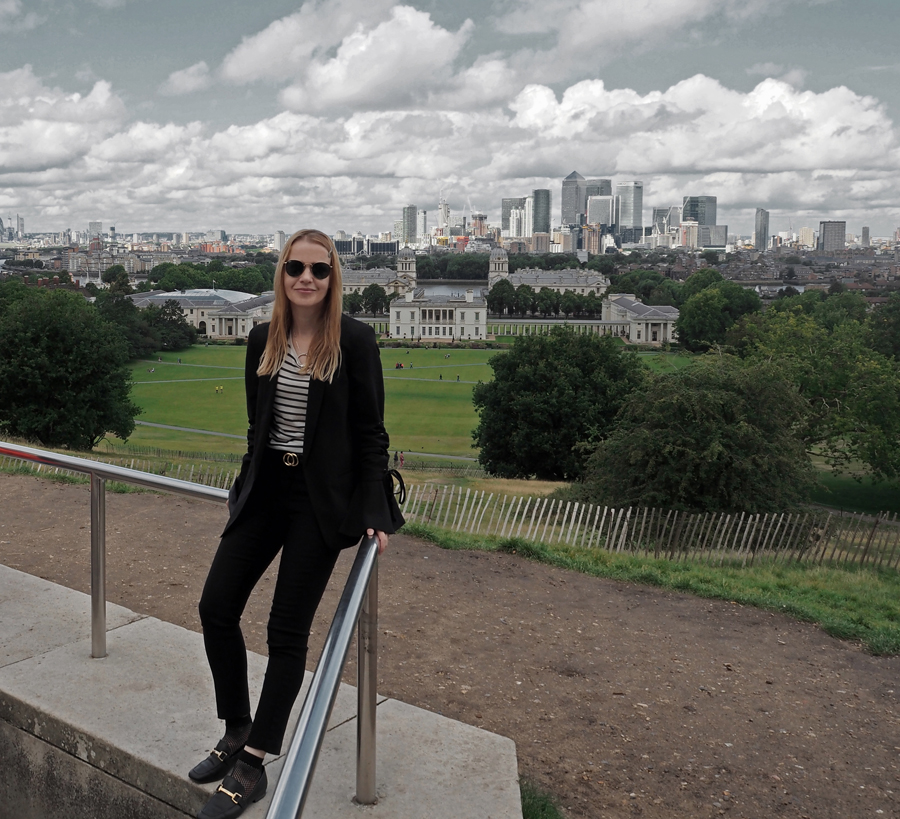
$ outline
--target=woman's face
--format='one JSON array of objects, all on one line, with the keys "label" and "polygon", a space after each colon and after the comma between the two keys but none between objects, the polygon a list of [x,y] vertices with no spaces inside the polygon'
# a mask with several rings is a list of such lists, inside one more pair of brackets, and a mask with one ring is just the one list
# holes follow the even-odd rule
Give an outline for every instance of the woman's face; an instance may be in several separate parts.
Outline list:
[{"label": "woman's face", "polygon": [[316,279],[312,273],[312,265],[318,263],[332,264],[329,251],[322,245],[304,238],[294,241],[287,260],[304,263],[303,271],[299,276],[293,277],[287,274],[286,270],[282,273],[283,285],[287,298],[293,307],[306,308],[321,307],[324,301],[330,286],[331,276],[324,279]]}]

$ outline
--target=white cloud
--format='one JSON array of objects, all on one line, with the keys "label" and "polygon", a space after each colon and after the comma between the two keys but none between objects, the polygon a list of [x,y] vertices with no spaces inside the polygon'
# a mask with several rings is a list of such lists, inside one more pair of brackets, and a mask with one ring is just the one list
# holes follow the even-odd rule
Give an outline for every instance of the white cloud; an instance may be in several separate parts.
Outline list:
[{"label": "white cloud", "polygon": [[430,89],[453,77],[452,65],[474,27],[468,19],[455,34],[434,24],[429,15],[407,6],[394,6],[389,19],[368,30],[360,28],[343,39],[333,58],[312,61],[301,81],[286,88],[281,95],[282,103],[291,110],[368,109],[384,107],[404,108],[425,99]]},{"label": "white cloud", "polygon": [[227,55],[221,67],[221,73],[224,78],[235,83],[243,83],[261,80],[289,80],[304,74],[309,59],[325,55],[353,33],[377,25],[395,4],[394,0],[307,0],[298,12],[275,21],[258,33],[243,39],[240,45]]},{"label": "white cloud", "polygon": [[34,12],[23,13],[22,0],[0,0],[0,32],[18,32],[30,30],[43,23],[45,19]]},{"label": "white cloud", "polygon": [[205,89],[210,86],[211,82],[209,67],[205,61],[201,61],[189,67],[171,73],[167,79],[159,88],[159,94],[171,96],[186,94]]},{"label": "white cloud", "polygon": [[[0,77],[0,208],[11,203],[32,214],[31,223],[78,227],[90,212],[112,213],[127,230],[168,223],[193,229],[216,224],[228,229],[275,230],[307,225],[369,231],[386,230],[407,202],[432,209],[442,188],[455,209],[468,202],[497,219],[500,198],[550,186],[558,219],[559,180],[574,168],[584,174],[645,181],[645,207],[678,203],[688,193],[717,194],[724,222],[748,219],[757,205],[779,212],[835,217],[865,214],[868,225],[900,219],[894,193],[900,184],[900,153],[897,130],[878,101],[841,87],[816,94],[769,77],[745,94],[702,75],[650,93],[607,88],[601,80],[579,81],[560,94],[538,83],[519,90],[501,60],[488,59],[452,75],[444,92],[433,81],[425,104],[404,109],[285,112],[253,123],[214,131],[200,123],[180,125],[130,121],[109,83],[98,82],[85,97],[48,87],[27,67]],[[475,90],[486,76],[511,89],[506,99],[485,98],[483,106],[463,111],[451,98],[454,87]],[[371,32],[361,31],[358,49],[337,50],[331,72],[348,77]],[[453,45],[462,37],[410,16],[433,41]],[[325,94],[335,76],[303,88]],[[354,84],[344,98],[357,100],[361,87]],[[409,101],[414,93],[401,88],[399,99]]]}]

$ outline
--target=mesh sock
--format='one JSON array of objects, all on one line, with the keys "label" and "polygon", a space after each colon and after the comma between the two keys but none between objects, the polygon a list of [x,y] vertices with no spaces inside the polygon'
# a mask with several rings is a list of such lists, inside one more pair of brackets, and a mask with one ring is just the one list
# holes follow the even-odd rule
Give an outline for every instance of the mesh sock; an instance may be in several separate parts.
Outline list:
[{"label": "mesh sock", "polygon": [[231,775],[237,780],[241,788],[241,793],[245,796],[252,794],[262,775],[263,771],[263,759],[247,752],[245,749],[238,753],[237,761]]},{"label": "mesh sock", "polygon": [[[242,748],[245,744],[249,736],[252,726],[252,720],[249,716],[235,720],[226,720],[226,729],[225,734],[216,749],[222,751],[229,755]],[[222,745],[226,747],[218,747]]]}]

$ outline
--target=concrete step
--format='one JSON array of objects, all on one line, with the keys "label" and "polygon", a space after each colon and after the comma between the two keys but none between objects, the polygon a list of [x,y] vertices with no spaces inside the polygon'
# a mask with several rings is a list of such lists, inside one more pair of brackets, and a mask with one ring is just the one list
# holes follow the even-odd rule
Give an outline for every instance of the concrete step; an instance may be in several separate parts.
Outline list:
[{"label": "concrete step", "polygon": [[[90,596],[0,565],[0,794],[0,818],[103,817],[193,817],[218,784],[196,786],[185,773],[208,752],[223,730],[215,715],[213,690],[200,634],[108,604],[108,658],[90,658]],[[482,818],[521,817],[514,742],[505,738],[394,700],[379,697],[377,756],[378,804],[367,808],[354,804],[356,689],[342,685],[333,711],[304,815],[309,817]],[[270,787],[268,796],[243,814],[251,819],[264,816],[283,763],[283,756],[267,761]],[[264,677],[265,657],[249,655],[251,698],[255,701]],[[308,673],[287,733],[289,738],[311,677]]]}]

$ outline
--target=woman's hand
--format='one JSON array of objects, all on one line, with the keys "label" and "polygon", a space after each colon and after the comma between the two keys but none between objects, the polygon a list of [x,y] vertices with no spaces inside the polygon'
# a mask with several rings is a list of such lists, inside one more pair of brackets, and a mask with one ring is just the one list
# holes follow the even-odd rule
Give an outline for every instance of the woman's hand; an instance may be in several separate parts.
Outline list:
[{"label": "woman's hand", "polygon": [[378,554],[381,555],[385,550],[388,544],[388,535],[382,531],[377,531],[370,528],[365,531],[368,537],[376,536],[378,541]]}]

